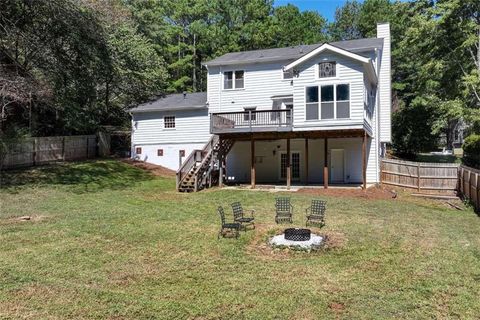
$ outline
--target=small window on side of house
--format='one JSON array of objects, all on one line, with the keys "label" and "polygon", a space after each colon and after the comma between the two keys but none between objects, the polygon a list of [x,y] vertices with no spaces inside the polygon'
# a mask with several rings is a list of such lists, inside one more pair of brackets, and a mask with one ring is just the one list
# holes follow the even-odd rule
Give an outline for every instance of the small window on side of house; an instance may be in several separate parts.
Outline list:
[{"label": "small window on side of house", "polygon": [[179,150],[179,153],[180,157],[185,157],[185,150]]},{"label": "small window on side of house", "polygon": [[175,128],[175,116],[165,116],[164,119],[164,128],[168,129],[169,128]]},{"label": "small window on side of house", "polygon": [[283,71],[283,78],[284,80],[288,80],[293,79],[294,73],[293,74],[293,69],[291,69],[289,70]]},{"label": "small window on side of house", "polygon": [[321,78],[325,78],[336,77],[336,62],[330,62],[332,61],[328,62],[322,62],[318,64],[318,77]]},{"label": "small window on side of house", "polygon": [[157,152],[157,156],[161,157],[162,156],[164,155],[163,149],[158,149]]},{"label": "small window on side of house", "polygon": [[140,147],[136,147],[135,152],[137,154],[142,154],[142,148]]}]

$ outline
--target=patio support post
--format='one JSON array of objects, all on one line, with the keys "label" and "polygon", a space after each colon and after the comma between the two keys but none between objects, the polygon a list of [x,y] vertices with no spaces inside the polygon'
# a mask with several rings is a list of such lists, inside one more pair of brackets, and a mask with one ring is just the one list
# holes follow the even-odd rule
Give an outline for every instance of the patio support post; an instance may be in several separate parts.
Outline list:
[{"label": "patio support post", "polygon": [[367,136],[366,131],[363,136],[362,147],[362,167],[363,189],[366,190],[367,178],[366,180],[367,162]]},{"label": "patio support post", "polygon": [[307,137],[305,140],[305,171],[306,173],[305,184],[308,185],[309,177],[309,165],[308,160],[309,162],[308,143],[308,138]]},{"label": "patio support post", "polygon": [[[219,187],[222,188],[223,186],[223,155],[221,147],[220,150],[218,152],[219,173]],[[222,145],[222,140],[220,137],[219,141],[219,145]]]},{"label": "patio support post", "polygon": [[255,162],[255,142],[252,135],[251,140],[251,188],[254,189],[255,187],[256,181]]},{"label": "patio support post", "polygon": [[328,138],[324,138],[324,170],[323,174],[324,178],[324,188],[327,189],[328,187]]},{"label": "patio support post", "polygon": [[287,189],[290,189],[291,183],[291,162],[290,158],[291,158],[290,144],[290,140],[291,139],[287,138],[287,164],[286,171],[287,185]]}]

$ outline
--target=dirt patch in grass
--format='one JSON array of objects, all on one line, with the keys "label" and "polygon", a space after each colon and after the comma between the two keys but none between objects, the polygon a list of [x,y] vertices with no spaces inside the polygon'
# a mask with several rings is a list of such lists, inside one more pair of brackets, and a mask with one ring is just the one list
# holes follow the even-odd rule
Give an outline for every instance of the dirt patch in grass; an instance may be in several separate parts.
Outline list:
[{"label": "dirt patch in grass", "polygon": [[371,187],[366,190],[353,188],[330,188],[326,189],[320,188],[302,188],[297,192],[310,195],[323,196],[343,197],[356,198],[361,198],[371,200],[393,200],[396,193],[390,189],[382,187]]},{"label": "dirt patch in grass", "polygon": [[159,165],[156,165],[140,161],[136,161],[131,159],[123,159],[122,162],[126,163],[135,167],[138,168],[148,171],[154,175],[156,176],[167,177],[174,177],[176,174],[176,172],[172,170]]}]

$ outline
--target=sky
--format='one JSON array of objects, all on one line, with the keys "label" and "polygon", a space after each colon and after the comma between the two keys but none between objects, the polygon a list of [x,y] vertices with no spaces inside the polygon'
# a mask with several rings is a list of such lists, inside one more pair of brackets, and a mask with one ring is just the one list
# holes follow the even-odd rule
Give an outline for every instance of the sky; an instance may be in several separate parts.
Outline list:
[{"label": "sky", "polygon": [[[296,5],[302,11],[308,10],[317,11],[331,22],[334,20],[334,15],[336,8],[342,6],[347,0],[275,0],[273,5],[278,6],[285,5],[289,3]],[[363,3],[363,0],[358,1]]]}]

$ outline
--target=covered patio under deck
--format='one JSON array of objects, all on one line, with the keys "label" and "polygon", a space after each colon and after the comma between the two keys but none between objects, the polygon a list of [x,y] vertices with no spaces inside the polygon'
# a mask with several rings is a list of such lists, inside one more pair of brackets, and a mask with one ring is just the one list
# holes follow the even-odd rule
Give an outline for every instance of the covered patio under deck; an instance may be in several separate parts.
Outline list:
[{"label": "covered patio under deck", "polygon": [[[234,140],[239,149],[233,158],[238,163],[228,166],[220,166],[220,170],[227,170],[227,173],[221,171],[219,185],[223,186],[225,182],[222,178],[225,174],[226,178],[232,175],[231,171],[236,171],[234,176],[240,176],[241,171],[248,171],[245,167],[245,162],[250,162],[249,175],[244,172],[241,178],[234,182],[245,183],[245,179],[249,176],[251,189],[257,187],[257,177],[261,176],[262,188],[269,185],[278,186],[282,185],[288,190],[293,186],[322,186],[327,189],[330,183],[345,186],[366,188],[367,182],[368,133],[362,129],[346,129],[344,130],[291,131],[263,132],[253,132],[219,133],[220,139],[227,139]],[[336,165],[338,148],[348,142],[351,149],[347,154],[352,177],[342,170],[343,174],[349,178],[340,183],[332,177],[332,168]],[[264,171],[274,171],[279,168],[279,179],[271,182]],[[263,160],[267,149],[274,154]],[[220,155],[222,160],[226,161],[227,155]],[[256,151],[260,149],[263,153]]]}]

